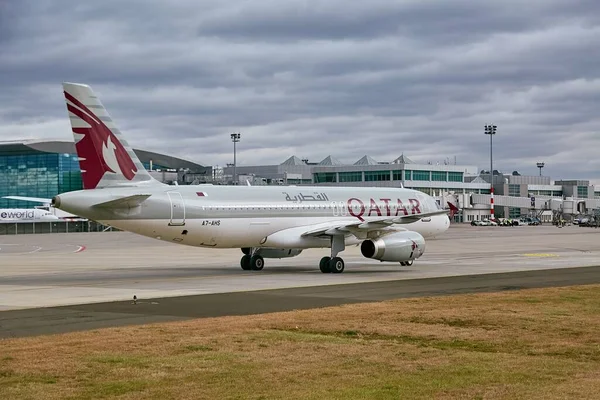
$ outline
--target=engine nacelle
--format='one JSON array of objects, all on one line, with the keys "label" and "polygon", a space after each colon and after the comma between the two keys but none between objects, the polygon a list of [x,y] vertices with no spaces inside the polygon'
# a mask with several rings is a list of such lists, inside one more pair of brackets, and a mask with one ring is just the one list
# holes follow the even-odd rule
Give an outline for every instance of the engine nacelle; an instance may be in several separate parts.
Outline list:
[{"label": "engine nacelle", "polygon": [[[289,249],[267,248],[260,248],[257,253],[264,258],[286,258],[298,256],[302,251],[302,249]],[[247,248],[242,248],[242,252],[245,254],[250,255],[251,249]]]},{"label": "engine nacelle", "polygon": [[425,240],[422,235],[416,232],[399,232],[374,240],[366,240],[361,243],[361,252],[364,257],[385,261],[402,262],[411,261],[420,257],[425,252]]}]

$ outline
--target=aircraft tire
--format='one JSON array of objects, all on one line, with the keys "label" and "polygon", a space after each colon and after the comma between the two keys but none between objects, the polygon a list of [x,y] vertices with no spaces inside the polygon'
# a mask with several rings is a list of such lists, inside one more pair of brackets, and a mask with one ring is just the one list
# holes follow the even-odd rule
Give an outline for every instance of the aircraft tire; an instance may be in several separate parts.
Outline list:
[{"label": "aircraft tire", "polygon": [[345,268],[343,259],[339,257],[335,257],[330,260],[329,264],[329,268],[332,273],[341,273],[345,270],[343,269]]},{"label": "aircraft tire", "polygon": [[264,265],[264,260],[262,256],[258,255],[255,255],[250,258],[250,266],[252,270],[259,271],[263,269]]},{"label": "aircraft tire", "polygon": [[325,257],[324,257],[320,260],[319,267],[322,273],[330,273],[329,263],[331,259],[332,258],[327,256]]},{"label": "aircraft tire", "polygon": [[240,261],[241,267],[244,270],[249,270],[251,269],[250,265],[250,261],[251,257],[248,255],[243,255]]},{"label": "aircraft tire", "polygon": [[412,266],[413,262],[413,260],[410,260],[405,262],[405,266]]},{"label": "aircraft tire", "polygon": [[402,261],[400,263],[401,266],[406,266],[407,265],[406,262]]}]

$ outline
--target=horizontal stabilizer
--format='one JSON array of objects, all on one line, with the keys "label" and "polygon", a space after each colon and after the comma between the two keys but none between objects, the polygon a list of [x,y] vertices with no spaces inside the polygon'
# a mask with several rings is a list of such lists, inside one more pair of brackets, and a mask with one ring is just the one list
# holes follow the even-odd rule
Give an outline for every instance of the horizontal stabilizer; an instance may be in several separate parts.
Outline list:
[{"label": "horizontal stabilizer", "polygon": [[27,201],[32,202],[36,202],[46,204],[51,204],[51,199],[33,197],[13,196],[3,196],[3,198],[15,200]]},{"label": "horizontal stabilizer", "polygon": [[96,204],[92,207],[106,208],[115,209],[132,208],[137,207],[152,195],[150,194],[137,194],[116,199],[101,203]]}]

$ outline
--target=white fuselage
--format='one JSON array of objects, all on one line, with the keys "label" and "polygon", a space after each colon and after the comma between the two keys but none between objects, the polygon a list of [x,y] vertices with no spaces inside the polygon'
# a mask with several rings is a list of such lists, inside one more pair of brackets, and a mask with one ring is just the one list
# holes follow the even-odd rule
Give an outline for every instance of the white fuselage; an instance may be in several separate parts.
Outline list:
[{"label": "white fuselage", "polygon": [[[304,248],[329,247],[330,241],[326,238],[307,238],[274,243],[263,242],[263,239],[276,232],[286,229],[316,224],[327,224],[334,220],[330,217],[292,217],[286,218],[276,215],[262,217],[240,218],[213,218],[209,216],[204,220],[187,220],[185,226],[168,226],[168,220],[115,220],[102,222],[121,229],[162,240],[194,246],[225,248],[260,247],[291,248]],[[404,225],[405,229],[419,233],[426,238],[430,238],[446,231],[449,225],[449,221],[447,216],[440,215],[428,218],[427,222],[419,221]],[[350,235],[346,240],[347,245],[357,244],[362,241]],[[334,221],[353,220],[349,218],[336,218]],[[181,234],[185,230],[187,234]]]},{"label": "white fuselage", "polygon": [[[415,216],[440,209],[433,198],[421,192],[408,189],[388,188],[288,187],[214,186],[210,185],[184,186],[149,185],[126,188],[113,188],[77,191],[59,195],[60,203],[56,207],[121,229],[161,240],[194,246],[222,248],[262,247],[295,248],[329,247],[331,242],[325,237],[300,237],[305,227],[330,226],[340,223],[364,223],[384,217]],[[447,215],[435,215],[394,226],[398,228],[417,232],[426,237],[432,237],[448,230],[449,222]],[[145,201],[122,208],[102,208],[93,205],[114,199],[142,194],[149,195]],[[274,242],[269,238],[278,232],[298,228],[297,235],[292,234]],[[345,239],[348,245],[361,242],[355,237],[349,234]]]}]

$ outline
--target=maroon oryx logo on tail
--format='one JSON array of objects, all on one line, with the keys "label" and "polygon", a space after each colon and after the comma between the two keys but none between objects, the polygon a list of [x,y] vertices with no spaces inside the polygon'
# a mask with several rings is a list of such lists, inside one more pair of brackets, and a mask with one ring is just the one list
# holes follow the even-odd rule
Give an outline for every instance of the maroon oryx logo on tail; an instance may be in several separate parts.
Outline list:
[{"label": "maroon oryx logo on tail", "polygon": [[91,126],[90,127],[80,128],[72,128],[73,132],[84,136],[75,145],[78,154],[84,189],[91,189],[96,187],[106,172],[120,173],[128,180],[132,180],[137,172],[137,168],[124,147],[110,129],[87,107],[74,97],[65,91],[65,98],[74,105],[67,103],[68,110]]}]

